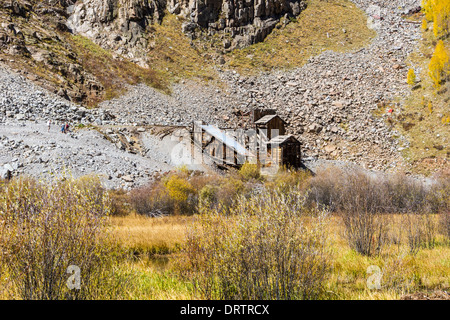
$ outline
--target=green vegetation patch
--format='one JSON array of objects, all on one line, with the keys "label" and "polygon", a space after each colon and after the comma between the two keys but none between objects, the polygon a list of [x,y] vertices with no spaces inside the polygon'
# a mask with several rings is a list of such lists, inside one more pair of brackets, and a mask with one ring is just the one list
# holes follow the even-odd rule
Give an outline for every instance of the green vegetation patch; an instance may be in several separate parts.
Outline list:
[{"label": "green vegetation patch", "polygon": [[[411,95],[402,101],[403,108],[401,114],[393,119],[393,124],[398,131],[409,140],[410,146],[405,152],[413,166],[413,170],[419,173],[428,174],[444,166],[450,155],[450,148],[449,144],[450,138],[450,78],[443,72],[441,81],[436,85],[435,79],[430,76],[430,63],[440,41],[449,53],[450,47],[449,35],[436,38],[431,27],[423,23],[423,34],[418,49],[409,56],[409,63],[416,71],[416,77],[415,82],[412,86]],[[419,22],[423,15],[419,15],[414,18]]]},{"label": "green vegetation patch", "polygon": [[269,71],[275,68],[286,69],[303,65],[311,57],[319,54],[323,51],[330,50],[338,52],[344,52],[358,49],[366,46],[377,33],[367,27],[367,17],[356,5],[346,0],[314,0],[308,2],[307,8],[295,19],[291,19],[289,24],[282,28],[283,18],[279,24],[264,41],[240,50],[235,50],[227,55],[229,66],[237,69],[242,72]]},{"label": "green vegetation patch", "polygon": [[220,61],[225,62],[224,67],[236,70],[241,73],[255,73],[277,69],[286,69],[303,65],[311,57],[317,55],[326,50],[341,52],[356,50],[367,45],[377,33],[367,27],[367,18],[364,13],[348,0],[310,0],[307,9],[296,18],[290,18],[286,26],[283,18],[267,38],[262,42],[226,53],[223,48],[223,40],[228,36],[216,34],[192,40],[181,32],[181,26],[184,19],[171,14],[166,13],[161,23],[152,26],[149,35],[149,50],[148,57],[153,68],[165,75],[165,79],[172,80],[195,77],[205,80],[211,80],[216,78],[216,73],[212,67]]},{"label": "green vegetation patch", "polygon": [[151,69],[143,68],[125,59],[115,59],[110,52],[102,48],[85,37],[77,35],[72,37],[66,37],[71,44],[74,50],[77,54],[84,69],[95,76],[101,82],[105,89],[105,93],[103,99],[110,99],[122,94],[124,90],[123,83],[133,84],[144,83],[148,85],[164,91],[167,93],[169,92],[166,82],[162,81],[159,73]]}]

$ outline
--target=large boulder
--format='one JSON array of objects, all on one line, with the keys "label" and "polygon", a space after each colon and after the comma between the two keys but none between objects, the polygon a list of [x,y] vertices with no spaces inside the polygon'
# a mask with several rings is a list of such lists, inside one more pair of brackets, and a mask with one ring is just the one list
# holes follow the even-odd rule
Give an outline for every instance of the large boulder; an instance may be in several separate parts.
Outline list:
[{"label": "large boulder", "polygon": [[7,164],[3,165],[5,166],[0,167],[0,179],[8,180],[11,179],[13,171],[13,169],[11,165]]}]

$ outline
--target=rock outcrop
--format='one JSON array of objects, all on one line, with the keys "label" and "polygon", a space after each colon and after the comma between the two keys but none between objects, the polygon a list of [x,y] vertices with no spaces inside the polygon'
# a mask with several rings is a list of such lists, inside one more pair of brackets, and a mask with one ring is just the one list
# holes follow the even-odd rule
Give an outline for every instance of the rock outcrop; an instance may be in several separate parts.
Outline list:
[{"label": "rock outcrop", "polygon": [[145,54],[148,40],[146,34],[150,25],[161,21],[165,10],[185,20],[181,29],[192,38],[196,38],[200,34],[205,32],[210,36],[218,33],[227,38],[224,42],[224,49],[229,50],[262,41],[268,35],[283,16],[297,16],[306,6],[304,0],[171,0],[167,1],[157,0],[86,0],[68,7],[69,18],[66,26],[75,33],[88,37],[100,45],[130,59],[135,62],[145,67]]},{"label": "rock outcrop", "polygon": [[6,61],[12,68],[26,76],[40,86],[56,93],[67,100],[78,103],[86,102],[90,98],[97,101],[102,96],[104,89],[98,79],[81,65],[82,63],[76,52],[64,38],[64,34],[68,34],[65,23],[68,16],[65,8],[73,4],[76,0],[49,0],[43,1],[31,0],[27,1],[23,0],[18,1],[6,0],[4,2],[0,1],[0,61]]},{"label": "rock outcrop", "polygon": [[163,5],[155,0],[147,0],[143,1],[135,0],[87,0],[75,5],[67,8],[70,15],[67,21],[67,26],[74,34],[80,34],[89,38],[103,47],[113,51],[118,54],[126,57],[144,67],[148,66],[144,63],[147,44],[146,33],[145,31],[147,27],[160,19],[162,15]]},{"label": "rock outcrop", "polygon": [[198,1],[193,1],[193,6],[190,11],[185,9],[181,14],[191,21],[185,23],[185,31],[192,32],[196,26],[206,29],[210,35],[217,33],[217,32],[230,35],[232,40],[230,47],[243,47],[263,40],[273,29],[283,15],[292,16],[297,16],[301,11],[305,9],[306,5],[302,0],[228,0],[222,1],[214,0]]}]

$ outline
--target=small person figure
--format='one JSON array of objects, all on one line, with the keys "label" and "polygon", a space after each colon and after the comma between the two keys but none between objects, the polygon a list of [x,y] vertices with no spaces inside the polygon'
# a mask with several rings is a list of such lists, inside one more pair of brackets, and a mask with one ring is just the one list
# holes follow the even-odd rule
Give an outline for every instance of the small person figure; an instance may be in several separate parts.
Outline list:
[{"label": "small person figure", "polygon": [[69,126],[68,122],[66,122],[65,127],[65,132],[66,134],[69,130]]},{"label": "small person figure", "polygon": [[51,120],[48,120],[47,124],[48,128],[48,133],[50,131],[51,125]]},{"label": "small person figure", "polygon": [[64,123],[61,128],[61,132],[63,133],[67,133],[65,131],[66,126]]}]

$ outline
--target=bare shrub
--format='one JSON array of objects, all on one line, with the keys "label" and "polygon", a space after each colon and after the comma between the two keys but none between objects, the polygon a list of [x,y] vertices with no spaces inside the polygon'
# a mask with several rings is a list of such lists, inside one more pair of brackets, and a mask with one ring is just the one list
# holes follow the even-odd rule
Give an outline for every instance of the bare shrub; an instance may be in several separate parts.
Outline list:
[{"label": "bare shrub", "polygon": [[391,176],[383,175],[373,176],[361,171],[344,172],[338,168],[328,168],[327,170],[319,171],[316,176],[311,179],[310,184],[311,189],[309,202],[327,207],[333,211],[342,211],[349,207],[357,207],[371,213],[396,213],[419,212],[429,212],[436,213],[442,211],[448,210],[448,199],[450,196],[450,190],[447,183],[439,180],[429,186],[426,185],[420,181],[402,174],[398,174]]},{"label": "bare shrub", "polygon": [[326,211],[310,211],[305,208],[305,198],[299,191],[292,190],[288,193],[266,190],[249,198],[239,197],[228,213],[220,208],[213,210],[208,206],[200,206],[200,214],[196,222],[189,230],[183,256],[178,261],[178,266],[186,278],[193,279],[195,285],[205,298],[212,299],[311,299],[320,297],[330,264],[325,228],[327,217]]},{"label": "bare shrub", "polygon": [[397,173],[397,174],[383,178],[381,188],[382,194],[385,201],[384,210],[391,213],[426,212],[439,212],[442,208],[442,200],[435,197],[435,192],[437,191],[438,185],[426,186],[423,182],[407,176],[401,173]]},{"label": "bare shrub", "polygon": [[443,234],[447,241],[448,242],[450,242],[450,210],[449,212],[445,212],[440,215],[440,220],[439,218],[440,226],[440,230],[442,234]]},{"label": "bare shrub", "polygon": [[[14,180],[3,187],[0,194],[1,247],[3,252],[1,264],[5,267],[9,283],[14,288],[13,297],[25,299],[78,299],[117,298],[121,285],[120,277],[113,273],[116,259],[120,254],[110,240],[107,225],[107,219],[110,210],[109,201],[98,180],[93,178],[84,178],[79,181],[67,178],[46,184],[24,179]],[[66,272],[71,264],[80,268],[80,287],[71,290],[66,284],[70,275]]]},{"label": "bare shrub", "polygon": [[[382,204],[377,197],[378,185],[374,183],[370,177],[360,172],[350,173],[346,173],[338,172],[340,181],[325,174],[326,179],[319,182],[325,184],[324,191],[316,201],[327,201],[324,203],[330,203],[332,208],[338,211],[343,221],[345,228],[345,237],[352,249],[361,254],[369,256],[380,253],[388,237],[389,227],[389,219],[386,215],[377,214],[380,210],[379,206]],[[314,182],[314,188],[319,189],[317,184]]]},{"label": "bare shrub", "polygon": [[450,212],[450,169],[446,169],[448,170],[443,170],[435,175],[436,183],[432,185],[431,190],[431,197],[430,201],[433,206],[433,208],[438,207],[432,212],[441,212],[446,213]]},{"label": "bare shrub", "polygon": [[410,252],[413,255],[417,254],[420,249],[425,248],[433,248],[436,244],[437,228],[437,224],[434,218],[437,218],[431,214],[404,214],[402,221],[402,226],[406,231],[407,240]]},{"label": "bare shrub", "polygon": [[315,177],[311,179],[309,197],[309,204],[311,205],[315,204],[327,208],[332,211],[337,211],[339,208],[341,200],[341,195],[340,186],[344,184],[339,182],[343,180],[344,174],[340,169],[332,170],[335,168],[329,168],[324,170],[318,171]]},{"label": "bare shrub", "polygon": [[175,206],[174,201],[170,197],[163,183],[159,180],[149,184],[149,185],[134,189],[130,191],[129,197],[130,203],[133,208],[137,213],[142,215],[157,216],[163,214],[173,214]]},{"label": "bare shrub", "polygon": [[345,237],[347,240],[350,247],[358,253],[369,256],[379,254],[388,240],[390,220],[388,216],[370,212],[363,210],[349,210],[340,211],[340,215],[343,220],[345,228]]},{"label": "bare shrub", "polygon": [[131,206],[129,202],[129,197],[128,192],[122,189],[117,189],[119,190],[109,190],[108,194],[110,201],[111,211],[111,215],[116,216],[124,216],[129,215],[132,209]]}]

